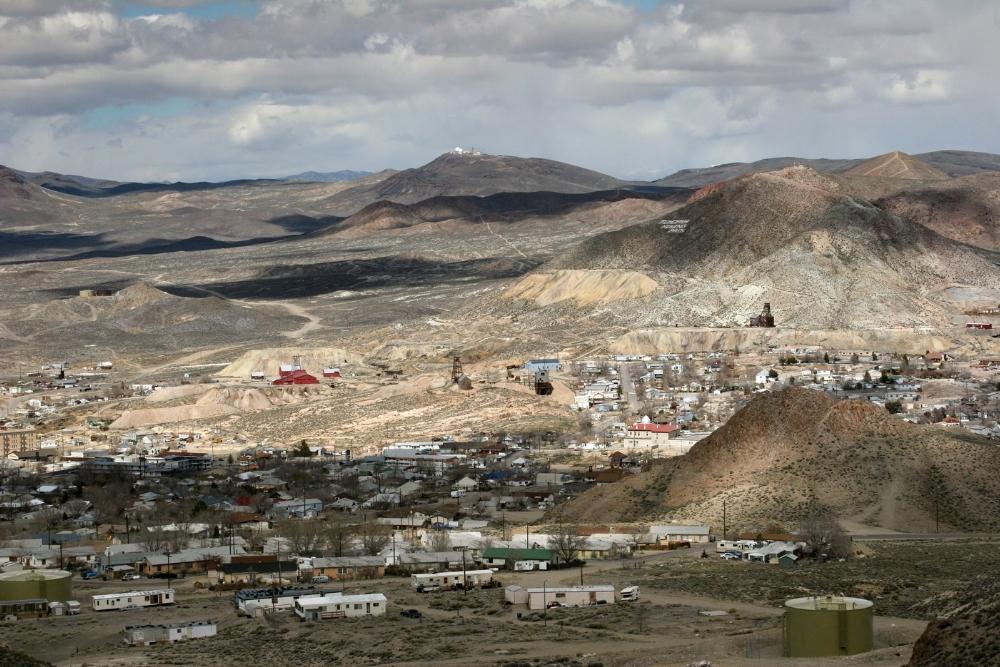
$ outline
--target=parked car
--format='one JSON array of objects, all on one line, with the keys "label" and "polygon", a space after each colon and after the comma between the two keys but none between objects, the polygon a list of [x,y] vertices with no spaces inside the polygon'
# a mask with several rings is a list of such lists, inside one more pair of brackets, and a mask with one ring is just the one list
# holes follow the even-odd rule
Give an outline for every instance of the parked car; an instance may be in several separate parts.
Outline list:
[{"label": "parked car", "polygon": [[422,614],[419,610],[415,609],[407,609],[400,612],[400,616],[404,617],[418,619],[422,618]]},{"label": "parked car", "polygon": [[725,552],[719,555],[721,558],[727,560],[742,560],[742,554],[738,554],[733,552]]},{"label": "parked car", "polygon": [[311,581],[314,583],[328,583],[331,581],[329,575],[317,575],[313,576]]},{"label": "parked car", "polygon": [[557,601],[554,601],[547,604],[547,608],[561,608],[566,606],[566,605],[562,603]]},{"label": "parked car", "polygon": [[81,573],[81,577],[85,580],[90,580],[95,579],[101,576],[99,572],[95,570],[86,570]]},{"label": "parked car", "polygon": [[122,576],[122,581],[131,581],[138,580],[142,577],[138,573],[130,572],[132,573],[127,573]]}]

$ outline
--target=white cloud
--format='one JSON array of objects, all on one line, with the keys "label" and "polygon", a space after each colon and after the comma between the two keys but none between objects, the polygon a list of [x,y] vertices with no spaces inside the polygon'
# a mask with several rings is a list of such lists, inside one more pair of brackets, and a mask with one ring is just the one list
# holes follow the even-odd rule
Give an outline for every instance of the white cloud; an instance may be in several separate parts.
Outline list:
[{"label": "white cloud", "polygon": [[[993,84],[992,63],[1000,59],[996,12],[987,1],[964,0],[961,12],[933,0],[889,4],[842,0],[722,0],[664,3],[652,13],[612,0],[265,0],[257,15],[201,20],[182,11],[198,0],[142,0],[150,15],[124,20],[106,0],[0,0],[0,130],[0,161],[21,167],[87,171],[87,165],[106,164],[110,175],[183,172],[185,177],[216,178],[309,168],[411,166],[457,143],[505,153],[540,154],[626,175],[782,153],[843,155],[847,147],[869,155],[894,148],[933,149],[952,141],[983,150],[1000,150],[1000,131],[973,110],[1000,106],[1000,92]],[[132,117],[116,108],[155,108],[174,100],[186,101],[175,112]],[[904,113],[913,145],[902,146],[899,114]],[[849,141],[833,141],[838,132],[849,134]]]}]

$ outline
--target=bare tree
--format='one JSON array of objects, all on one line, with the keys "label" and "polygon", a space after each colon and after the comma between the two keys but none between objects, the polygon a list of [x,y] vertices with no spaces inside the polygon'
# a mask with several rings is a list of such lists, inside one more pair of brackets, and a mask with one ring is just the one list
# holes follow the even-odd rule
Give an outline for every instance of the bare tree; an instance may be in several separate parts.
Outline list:
[{"label": "bare tree", "polygon": [[344,517],[338,515],[334,515],[325,522],[324,531],[326,546],[333,556],[343,556],[349,548],[351,543],[351,539],[354,532],[353,527],[348,524]]},{"label": "bare tree", "polygon": [[364,554],[372,556],[377,555],[388,545],[391,539],[391,528],[387,526],[367,522],[363,525],[362,534],[362,547]]},{"label": "bare tree", "polygon": [[800,533],[807,544],[816,554],[823,554],[835,558],[846,557],[851,554],[851,541],[843,532],[836,518],[830,510],[813,499],[809,504],[804,518],[800,525]]},{"label": "bare tree", "polygon": [[564,563],[570,563],[576,560],[580,551],[583,547],[585,539],[579,535],[576,527],[561,522],[555,525],[551,533],[551,540],[549,546],[553,551],[558,560]]},{"label": "bare tree", "polygon": [[305,519],[289,519],[278,523],[277,530],[279,536],[286,539],[292,553],[301,556],[310,556],[319,555],[323,545],[325,537],[322,524],[319,520]]},{"label": "bare tree", "polygon": [[446,530],[439,530],[432,533],[429,542],[429,549],[433,552],[440,552],[451,551],[452,547],[452,543],[449,535]]}]

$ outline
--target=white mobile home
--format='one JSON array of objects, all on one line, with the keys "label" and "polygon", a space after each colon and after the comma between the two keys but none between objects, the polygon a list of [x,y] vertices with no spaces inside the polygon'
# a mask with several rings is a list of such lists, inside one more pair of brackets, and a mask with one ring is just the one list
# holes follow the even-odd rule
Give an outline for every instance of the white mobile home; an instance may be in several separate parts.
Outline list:
[{"label": "white mobile home", "polygon": [[322,596],[308,596],[294,600],[294,612],[302,621],[316,621],[325,619],[364,616],[381,616],[386,614],[387,598],[382,594],[370,594],[346,595],[339,593],[333,593]]},{"label": "white mobile home", "polygon": [[419,592],[442,590],[459,590],[467,586],[469,588],[482,587],[486,588],[495,585],[493,577],[494,570],[490,569],[480,570],[452,571],[411,575],[412,586]]},{"label": "white mobile home", "polygon": [[720,540],[716,542],[716,551],[720,553],[728,551],[739,551],[745,553],[755,549],[758,543],[753,540],[737,540],[733,541],[729,540]]},{"label": "white mobile home", "polygon": [[174,603],[174,589],[161,589],[150,591],[134,591],[123,593],[92,595],[92,607],[94,611],[106,611],[130,609],[154,606],[169,605]]},{"label": "white mobile home", "polygon": [[559,587],[527,588],[527,600],[528,608],[532,610],[541,610],[553,607],[575,607],[608,604],[615,604],[615,588],[611,585],[591,585],[589,586]]},{"label": "white mobile home", "polygon": [[208,621],[191,621],[183,623],[151,625],[131,625],[124,628],[124,642],[131,646],[146,646],[161,643],[168,643],[215,636],[218,632],[215,623]]}]

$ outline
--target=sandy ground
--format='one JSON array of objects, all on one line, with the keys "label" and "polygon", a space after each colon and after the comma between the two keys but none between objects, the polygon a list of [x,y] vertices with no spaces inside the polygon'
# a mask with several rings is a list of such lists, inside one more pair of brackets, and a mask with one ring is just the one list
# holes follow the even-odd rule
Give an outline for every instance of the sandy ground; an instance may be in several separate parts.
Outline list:
[{"label": "sandy ground", "polygon": [[[790,660],[780,657],[780,608],[643,589],[642,602],[597,608],[556,610],[527,619],[525,608],[503,608],[501,590],[417,594],[403,578],[345,583],[346,592],[384,592],[391,600],[387,617],[303,625],[286,614],[270,621],[237,618],[231,603],[231,594],[196,591],[193,577],[178,582],[178,604],[169,608],[97,613],[85,607],[81,616],[27,620],[0,626],[0,639],[61,666],[178,664],[245,665],[247,651],[256,651],[254,659],[273,665],[367,664],[392,665],[502,665],[514,660],[577,659],[583,663],[624,666],[681,665],[708,659],[715,665],[843,665],[844,659]],[[219,625],[219,637],[166,647],[130,648],[120,643],[123,625],[211,619]],[[850,659],[850,665],[900,665],[908,658],[911,645],[925,625],[922,621],[882,617],[876,620],[877,650]],[[584,582],[626,585],[634,576],[664,559],[698,557],[700,548],[663,553],[633,561],[590,562],[584,569]],[[570,585],[579,583],[579,570],[499,574],[504,584]],[[77,582],[75,597],[89,604],[89,594],[164,586],[163,582],[142,580],[136,588],[110,582]],[[399,618],[400,609],[416,608],[425,615],[421,621]],[[725,617],[703,617],[700,610],[725,610]]]}]

